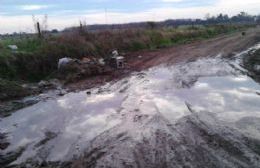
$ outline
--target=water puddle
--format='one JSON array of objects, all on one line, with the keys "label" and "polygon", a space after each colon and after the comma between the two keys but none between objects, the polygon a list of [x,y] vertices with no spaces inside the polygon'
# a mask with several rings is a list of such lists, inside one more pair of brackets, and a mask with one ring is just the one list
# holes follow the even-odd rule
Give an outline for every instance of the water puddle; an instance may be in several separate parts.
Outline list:
[{"label": "water puddle", "polygon": [[[220,57],[200,59],[196,61],[169,67],[161,66],[150,69],[141,73],[135,73],[131,76],[113,84],[108,84],[102,87],[76,93],[71,93],[59,98],[46,100],[16,112],[10,117],[2,118],[0,122],[0,133],[4,133],[9,144],[7,148],[0,151],[0,157],[8,156],[11,152],[23,149],[15,159],[5,163],[19,164],[26,162],[29,158],[32,162],[55,161],[61,162],[73,160],[75,168],[79,165],[91,166],[94,162],[96,166],[108,165],[112,167],[137,166],[146,166],[153,163],[158,166],[182,166],[192,164],[198,167],[202,165],[213,166],[251,166],[259,165],[259,150],[254,147],[260,140],[260,85],[247,75],[245,68],[240,65],[241,59],[248,51],[238,54],[235,59],[225,59]],[[208,158],[208,163],[203,162],[200,157]],[[76,159],[81,156],[81,160]]]}]

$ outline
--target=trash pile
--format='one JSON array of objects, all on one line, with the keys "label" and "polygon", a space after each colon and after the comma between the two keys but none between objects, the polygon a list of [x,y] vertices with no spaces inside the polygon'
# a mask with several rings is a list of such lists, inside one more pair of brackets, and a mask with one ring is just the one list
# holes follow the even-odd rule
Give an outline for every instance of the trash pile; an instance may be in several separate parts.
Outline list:
[{"label": "trash pile", "polygon": [[109,62],[110,66],[117,69],[123,69],[124,67],[125,62],[124,61],[125,58],[122,56],[120,56],[117,50],[116,50],[112,52],[112,56],[110,57]]},{"label": "trash pile", "polygon": [[85,77],[104,74],[105,73],[111,71],[111,68],[118,69],[123,69],[125,64],[124,59],[126,59],[122,56],[120,56],[118,51],[114,50],[110,56],[109,56],[105,59],[101,58],[97,59],[92,56],[84,57],[80,60],[81,59],[75,59],[68,57],[61,58],[58,62],[58,66],[59,78],[64,79],[69,82],[70,81],[83,78]]},{"label": "trash pile", "polygon": [[101,74],[105,72],[105,67],[104,60],[102,59],[95,59],[91,57],[84,57],[84,58],[80,60],[78,59],[74,59],[66,57],[63,58],[58,61],[58,67],[59,77],[63,79],[70,80],[84,78],[82,77],[97,75]]},{"label": "trash pile", "polygon": [[8,45],[8,48],[13,51],[17,51],[18,49],[19,48],[15,45]]}]

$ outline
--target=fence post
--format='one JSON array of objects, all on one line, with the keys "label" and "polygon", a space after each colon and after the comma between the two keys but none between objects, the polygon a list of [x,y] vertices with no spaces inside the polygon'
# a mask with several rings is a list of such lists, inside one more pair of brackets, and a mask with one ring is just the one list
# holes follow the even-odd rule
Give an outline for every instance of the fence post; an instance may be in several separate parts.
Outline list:
[{"label": "fence post", "polygon": [[42,35],[41,34],[40,24],[41,23],[37,22],[37,33],[39,38],[41,38]]}]

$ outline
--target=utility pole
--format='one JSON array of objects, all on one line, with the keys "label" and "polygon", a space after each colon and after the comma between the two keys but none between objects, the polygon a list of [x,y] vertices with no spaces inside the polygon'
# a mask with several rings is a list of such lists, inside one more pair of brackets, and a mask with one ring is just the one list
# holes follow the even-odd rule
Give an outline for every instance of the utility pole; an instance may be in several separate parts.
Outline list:
[{"label": "utility pole", "polygon": [[83,33],[83,25],[81,21],[80,22],[79,33]]},{"label": "utility pole", "polygon": [[108,20],[107,15],[107,8],[105,8],[105,24],[109,24],[107,23],[108,21],[107,18]]}]

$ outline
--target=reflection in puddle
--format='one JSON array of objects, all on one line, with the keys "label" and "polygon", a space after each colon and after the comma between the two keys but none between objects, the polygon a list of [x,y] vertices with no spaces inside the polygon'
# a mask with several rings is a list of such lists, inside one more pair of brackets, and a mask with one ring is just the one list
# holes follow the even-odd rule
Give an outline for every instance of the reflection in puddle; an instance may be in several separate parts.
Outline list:
[{"label": "reflection in puddle", "polygon": [[[134,157],[131,149],[135,149],[144,141],[150,142],[155,135],[165,132],[169,135],[175,135],[174,141],[180,141],[184,138],[188,143],[192,143],[191,139],[182,136],[188,133],[186,127],[192,130],[191,121],[209,123],[204,129],[222,135],[222,128],[218,130],[212,127],[224,127],[224,125],[241,133],[260,140],[260,95],[260,86],[249,77],[242,74],[237,60],[228,60],[218,57],[203,59],[192,62],[171,67],[158,66],[141,73],[135,74],[114,84],[108,84],[100,88],[91,89],[91,95],[87,95],[85,91],[78,93],[70,93],[60,98],[46,101],[18,111],[11,116],[0,120],[0,132],[8,133],[9,147],[2,152],[5,153],[25,147],[24,153],[13,163],[21,163],[30,158],[37,161],[63,161],[72,159],[87,150],[91,153],[100,152],[98,148],[104,148],[101,154],[108,153],[99,163],[113,165],[108,160],[111,155],[122,160],[129,158],[129,162],[135,162],[130,158]],[[179,145],[184,145],[180,151],[187,148],[184,143]],[[197,124],[198,129],[202,129],[202,124]],[[236,131],[224,130],[230,134]],[[160,145],[155,150],[162,150]],[[209,142],[208,150],[212,150]],[[104,149],[110,147],[109,152]],[[117,154],[113,153],[115,147]],[[184,117],[190,117],[189,121]],[[120,167],[120,163],[114,167]],[[223,156],[220,151],[219,157]],[[250,150],[245,147],[245,151]],[[164,151],[164,155],[169,154]],[[194,120],[193,115],[197,116]],[[118,163],[114,160],[113,164]]]},{"label": "reflection in puddle", "polygon": [[[13,115],[11,117],[5,118],[0,122],[1,131],[10,133],[9,139],[11,144],[7,151],[11,151],[16,149],[21,146],[28,146],[18,161],[23,161],[35,155],[39,152],[44,153],[48,153],[44,159],[49,160],[62,160],[71,157],[84,147],[87,142],[104,131],[116,125],[120,121],[115,117],[110,117],[111,115],[116,114],[116,107],[119,106],[124,96],[117,96],[119,97],[108,99],[108,94],[100,95],[95,95],[102,98],[99,100],[95,101],[94,95],[87,104],[86,101],[89,97],[83,92],[80,93],[71,93],[63,97],[56,100],[49,100],[46,102],[41,102],[31,107],[26,108],[17,112]],[[35,148],[34,146],[44,139],[47,131],[55,132],[58,135],[46,143]],[[15,123],[16,127],[13,127]]]},{"label": "reflection in puddle", "polygon": [[[260,115],[259,111],[260,101],[260,97],[255,93],[260,89],[259,85],[249,78],[244,76],[239,77],[239,76],[235,77],[229,76],[226,77],[216,77],[202,78],[196,83],[194,87],[188,90],[180,91],[179,90],[177,94],[184,98],[188,102],[194,106],[196,106],[205,111],[216,113],[219,118],[228,122],[234,122],[238,120],[242,117],[249,116],[256,116]],[[206,85],[207,83],[207,87],[201,87],[201,84]]]}]

